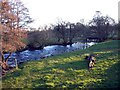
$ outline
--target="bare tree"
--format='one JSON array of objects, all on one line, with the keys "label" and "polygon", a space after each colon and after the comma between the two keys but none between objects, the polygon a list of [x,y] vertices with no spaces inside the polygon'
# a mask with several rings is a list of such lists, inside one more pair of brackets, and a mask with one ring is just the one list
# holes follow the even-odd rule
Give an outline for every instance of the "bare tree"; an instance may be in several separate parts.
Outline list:
[{"label": "bare tree", "polygon": [[112,17],[106,16],[102,16],[101,12],[100,11],[96,11],[96,13],[93,18],[90,22],[89,24],[91,28],[93,33],[95,33],[94,37],[100,38],[98,39],[101,41],[103,41],[107,39],[110,31],[109,27],[110,25],[115,23],[114,19],[110,18]]},{"label": "bare tree", "polygon": [[28,34],[28,48],[31,49],[42,49],[45,45],[50,44],[50,42],[52,38],[53,35],[51,34],[53,34],[51,28],[50,28],[47,26],[41,28],[40,27],[34,31],[29,31]]}]

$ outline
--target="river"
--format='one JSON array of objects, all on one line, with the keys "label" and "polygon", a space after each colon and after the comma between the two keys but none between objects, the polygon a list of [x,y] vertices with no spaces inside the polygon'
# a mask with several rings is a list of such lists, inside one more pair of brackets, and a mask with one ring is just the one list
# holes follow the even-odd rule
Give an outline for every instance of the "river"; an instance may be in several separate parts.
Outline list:
[{"label": "river", "polygon": [[[27,61],[34,60],[40,60],[44,58],[48,58],[47,57],[56,55],[65,53],[66,52],[70,52],[81,49],[86,49],[84,48],[89,47],[93,45],[94,44],[96,43],[90,42],[92,43],[87,43],[87,45],[79,42],[75,43],[71,45],[64,46],[60,45],[53,45],[44,47],[42,50],[31,50],[33,51],[27,50],[15,53],[12,53],[11,57],[9,58],[8,63],[11,67],[15,67],[15,63],[14,59],[16,58],[17,59],[17,63],[20,64]],[[9,54],[5,54],[5,57],[9,56],[7,55]]]}]

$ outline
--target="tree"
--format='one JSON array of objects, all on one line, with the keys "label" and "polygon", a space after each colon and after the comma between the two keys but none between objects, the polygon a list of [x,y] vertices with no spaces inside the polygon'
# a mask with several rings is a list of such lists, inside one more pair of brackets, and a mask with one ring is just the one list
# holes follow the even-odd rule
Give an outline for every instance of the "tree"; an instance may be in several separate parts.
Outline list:
[{"label": "tree", "polygon": [[29,49],[33,49],[31,50],[38,49],[43,49],[44,46],[49,44],[54,41],[52,40],[54,35],[53,34],[52,29],[50,27],[46,26],[44,27],[39,27],[38,29],[34,29],[34,31],[29,31],[28,34],[28,45],[27,45]]},{"label": "tree", "polygon": [[67,44],[68,40],[68,30],[66,28],[66,22],[62,21],[62,22],[58,24],[57,28],[58,34],[57,32],[58,36],[60,36],[62,38],[63,42],[63,44]]},{"label": "tree", "polygon": [[78,39],[83,41],[89,36],[90,32],[89,31],[89,27],[88,26],[83,24],[84,23],[78,22],[75,24],[75,30],[76,34],[75,35]]},{"label": "tree", "polygon": [[107,39],[109,35],[110,31],[111,32],[109,27],[111,26],[109,25],[113,25],[115,23],[114,19],[110,18],[112,17],[106,16],[102,16],[100,11],[96,11],[96,13],[93,18],[89,23],[91,30],[92,33],[94,33],[90,36],[92,37],[99,38],[100,41],[103,41]]},{"label": "tree", "polygon": [[11,10],[12,8],[12,14],[13,12],[15,16],[16,15],[18,17],[16,21],[15,23],[14,21],[14,27],[17,26],[15,27],[20,28],[24,27],[24,28],[29,26],[27,25],[33,22],[33,21],[29,14],[29,11],[24,5],[21,1],[22,0],[10,0]]},{"label": "tree", "polygon": [[47,44],[48,36],[46,31],[40,31],[36,30],[38,31],[32,31],[28,32],[28,48],[30,49],[34,49],[32,50],[37,49],[41,49],[45,46],[46,42]]},{"label": "tree", "polygon": [[[21,17],[19,17],[14,13],[13,12],[12,6],[11,6],[9,1],[5,0],[1,0],[0,3],[0,33],[1,31],[0,36],[0,42],[1,46],[0,47],[1,47],[0,54],[1,57],[0,64],[2,66],[3,70],[7,69],[8,67],[8,63],[7,63],[10,56],[11,56],[12,52],[14,52],[23,48],[25,48],[26,45],[24,44],[23,39],[26,38],[26,31],[23,27],[19,27],[19,28],[14,25],[14,24],[18,22],[17,20]],[[6,57],[4,57],[5,52],[6,53],[10,54]]]},{"label": "tree", "polygon": [[54,31],[56,35],[56,36],[58,39],[59,42],[62,38],[62,40],[64,45],[69,44],[67,43],[71,44],[73,43],[73,41],[72,43],[73,39],[75,36],[76,35],[75,24],[73,23],[62,21],[60,22],[59,20],[59,23],[54,27]]},{"label": "tree", "polygon": [[112,36],[113,39],[117,39],[120,40],[120,20],[118,23],[114,25],[114,30],[111,36]]},{"label": "tree", "polygon": [[72,44],[73,43],[73,39],[76,38],[78,38],[81,34],[81,32],[79,32],[83,30],[83,28],[81,28],[82,23],[79,27],[78,23],[73,23],[67,22],[66,25],[66,27],[68,31],[68,43]]}]

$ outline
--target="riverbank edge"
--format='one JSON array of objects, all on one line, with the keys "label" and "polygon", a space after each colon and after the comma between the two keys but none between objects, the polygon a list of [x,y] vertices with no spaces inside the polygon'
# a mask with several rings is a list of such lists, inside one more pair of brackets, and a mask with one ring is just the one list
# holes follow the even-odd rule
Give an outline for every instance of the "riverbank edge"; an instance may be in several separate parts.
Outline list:
[{"label": "riverbank edge", "polygon": [[[100,47],[100,49],[96,50],[95,49],[97,49],[95,44],[95,46],[93,46],[85,50],[82,50],[82,51],[77,51],[77,54],[76,51],[71,53],[71,55],[75,54],[75,55],[78,55],[78,52],[79,52],[80,55],[81,55],[83,54],[86,53],[86,50],[89,50],[89,53],[91,53],[91,52],[93,53],[97,51],[97,52],[104,51],[103,49],[105,49],[105,50],[114,50],[114,48],[111,49],[111,48],[106,48],[109,44],[105,42],[100,43],[100,45],[97,45],[97,46],[102,46],[104,44],[104,45],[107,44],[107,45],[105,46],[105,48],[102,49],[101,47]],[[68,57],[68,55],[67,54],[69,54],[69,53],[62,55],[53,58],[57,58],[59,57],[62,56],[62,57]],[[30,62],[28,62],[20,66],[20,69],[21,69],[21,66],[23,67],[23,66],[30,64]],[[40,61],[32,61],[33,63],[36,63]],[[13,71],[10,72],[14,73],[14,71],[17,71],[15,69]],[[114,45],[114,41],[112,41],[113,46]],[[47,60],[51,59],[51,58],[47,58]],[[115,44],[120,44],[120,43],[115,43]],[[104,56],[102,58],[105,58]],[[46,61],[46,58],[45,61]],[[99,59],[101,59],[99,58]],[[10,77],[8,76],[8,77]],[[111,42],[111,41],[110,41]],[[120,41],[119,41],[120,42]],[[116,48],[117,49],[117,48]],[[119,49],[119,48],[118,48]],[[94,50],[95,50],[95,51]],[[88,52],[87,52],[88,53]],[[67,56],[66,56],[67,55]],[[43,61],[44,62],[44,61]],[[32,64],[32,63],[31,63]],[[6,77],[5,77],[6,78]]]}]

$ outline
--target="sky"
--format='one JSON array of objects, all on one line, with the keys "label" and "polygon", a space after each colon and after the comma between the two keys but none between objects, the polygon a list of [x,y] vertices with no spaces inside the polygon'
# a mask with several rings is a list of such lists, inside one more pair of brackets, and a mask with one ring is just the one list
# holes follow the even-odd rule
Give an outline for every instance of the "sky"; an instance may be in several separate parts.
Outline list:
[{"label": "sky", "polygon": [[37,28],[41,26],[52,24],[56,24],[58,21],[58,19],[62,19],[64,21],[68,21],[74,23],[82,21],[83,18],[85,23],[92,19],[96,11],[101,11],[102,13],[102,15],[107,15],[111,17],[117,21],[118,21],[118,4],[119,0],[21,0],[24,4],[29,10],[30,16],[35,20],[31,26],[35,28]]}]

